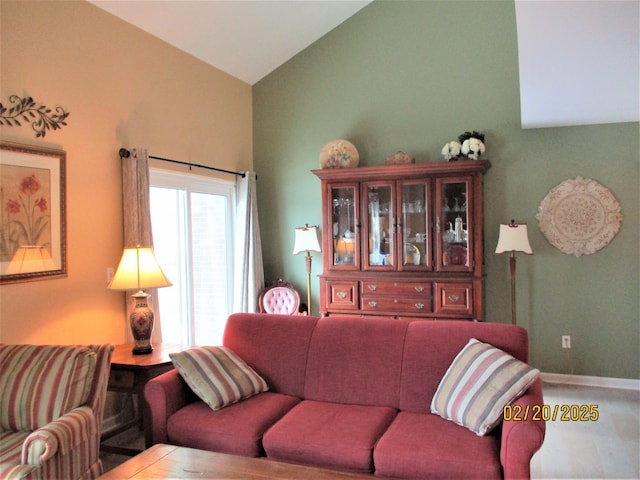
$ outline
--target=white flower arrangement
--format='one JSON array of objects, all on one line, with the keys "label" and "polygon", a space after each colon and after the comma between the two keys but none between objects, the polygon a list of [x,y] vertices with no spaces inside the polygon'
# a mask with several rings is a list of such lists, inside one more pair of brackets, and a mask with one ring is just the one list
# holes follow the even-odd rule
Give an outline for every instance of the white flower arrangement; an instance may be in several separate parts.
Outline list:
[{"label": "white flower arrangement", "polygon": [[461,144],[455,140],[449,142],[445,144],[441,151],[442,154],[447,161],[455,160],[460,155],[461,149]]},{"label": "white flower arrangement", "polygon": [[476,131],[468,132],[459,135],[458,139],[461,144],[461,153],[469,159],[476,160],[485,152],[485,145],[484,143],[485,135]]},{"label": "white flower arrangement", "polygon": [[466,156],[471,159],[476,160],[485,152],[485,145],[480,139],[476,138],[469,138],[462,143],[461,150],[462,154]]}]

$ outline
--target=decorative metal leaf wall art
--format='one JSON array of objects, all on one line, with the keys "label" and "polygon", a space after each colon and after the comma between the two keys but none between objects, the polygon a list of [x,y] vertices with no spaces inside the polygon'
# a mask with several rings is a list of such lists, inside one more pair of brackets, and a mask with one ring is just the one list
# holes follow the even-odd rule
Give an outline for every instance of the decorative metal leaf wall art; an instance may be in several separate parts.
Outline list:
[{"label": "decorative metal leaf wall art", "polygon": [[17,95],[11,95],[8,100],[12,105],[7,108],[0,102],[0,126],[22,126],[22,122],[29,123],[36,134],[36,138],[42,137],[44,138],[48,130],[56,130],[68,124],[65,121],[69,114],[61,106],[56,106],[54,111],[42,104],[37,104],[32,97],[28,96],[21,98]]}]

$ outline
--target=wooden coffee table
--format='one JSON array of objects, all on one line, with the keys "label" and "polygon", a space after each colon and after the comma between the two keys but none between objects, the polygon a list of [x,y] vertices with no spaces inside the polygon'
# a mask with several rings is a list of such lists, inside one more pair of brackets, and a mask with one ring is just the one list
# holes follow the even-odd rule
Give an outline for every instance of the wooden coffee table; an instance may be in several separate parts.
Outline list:
[{"label": "wooden coffee table", "polygon": [[157,444],[98,478],[105,480],[140,479],[186,479],[190,478],[221,479],[240,479],[244,480],[259,479],[303,479],[307,480],[372,479],[371,475],[338,472],[325,469],[301,466],[272,461],[262,458],[251,458],[161,444]]}]

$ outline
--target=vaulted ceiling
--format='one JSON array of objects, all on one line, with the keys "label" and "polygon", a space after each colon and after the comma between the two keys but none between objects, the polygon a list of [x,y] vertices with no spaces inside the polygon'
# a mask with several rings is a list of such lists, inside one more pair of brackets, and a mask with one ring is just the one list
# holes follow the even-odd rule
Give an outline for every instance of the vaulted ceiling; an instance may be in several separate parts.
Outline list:
[{"label": "vaulted ceiling", "polygon": [[[523,128],[640,121],[640,0],[576,1],[563,0],[549,1],[515,0],[518,37],[522,119]],[[239,0],[166,1],[162,0],[88,0],[95,5],[233,76],[252,85],[369,4],[371,0]]]}]

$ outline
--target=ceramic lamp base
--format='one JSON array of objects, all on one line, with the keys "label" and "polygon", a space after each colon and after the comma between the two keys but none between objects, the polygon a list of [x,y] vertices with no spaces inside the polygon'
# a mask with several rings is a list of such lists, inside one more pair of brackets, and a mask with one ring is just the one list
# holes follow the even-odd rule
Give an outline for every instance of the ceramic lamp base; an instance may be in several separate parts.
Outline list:
[{"label": "ceramic lamp base", "polygon": [[132,334],[134,341],[134,347],[132,351],[133,355],[140,355],[152,353],[153,349],[151,343],[151,339],[154,323],[154,315],[152,310],[147,303],[150,295],[142,291],[140,291],[131,296],[135,299],[135,306],[130,315],[130,325]]}]

